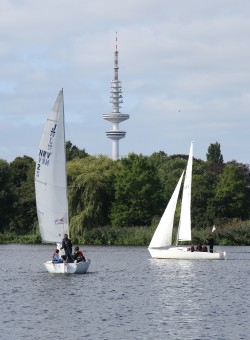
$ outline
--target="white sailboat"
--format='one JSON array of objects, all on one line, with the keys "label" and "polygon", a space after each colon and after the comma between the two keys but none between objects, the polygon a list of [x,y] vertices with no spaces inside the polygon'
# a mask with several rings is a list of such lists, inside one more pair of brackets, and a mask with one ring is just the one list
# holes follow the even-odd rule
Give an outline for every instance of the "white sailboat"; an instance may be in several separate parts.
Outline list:
[{"label": "white sailboat", "polygon": [[178,246],[178,242],[185,241],[191,241],[191,192],[192,174],[193,152],[193,143],[192,141],[190,148],[189,156],[187,165],[185,178],[183,188],[183,192],[179,225],[177,236],[177,244],[174,248],[172,244],[172,238],[174,217],[178,198],[184,173],[184,171],[180,178],[163,215],[155,232],[148,248],[152,258],[171,259],[204,259],[210,259],[214,260],[225,259],[227,253],[223,252],[212,252],[214,253],[195,251],[193,252],[189,251],[189,247]]},{"label": "white sailboat", "polygon": [[[61,90],[47,119],[43,132],[36,159],[35,180],[36,204],[41,237],[44,243],[55,243],[59,249],[65,233],[69,235],[68,206],[67,187],[66,164],[65,136],[64,113],[64,107],[63,90]],[[44,264],[48,272],[53,273],[85,273],[88,269],[91,260],[77,263],[55,263],[49,260]]]}]

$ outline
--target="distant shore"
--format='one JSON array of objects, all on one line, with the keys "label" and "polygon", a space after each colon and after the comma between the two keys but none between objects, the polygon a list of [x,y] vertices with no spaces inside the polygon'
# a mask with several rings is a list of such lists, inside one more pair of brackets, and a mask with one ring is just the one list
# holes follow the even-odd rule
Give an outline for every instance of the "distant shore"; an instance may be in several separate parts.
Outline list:
[{"label": "distant shore", "polygon": [[[118,228],[112,227],[100,227],[85,231],[84,235],[78,236],[71,236],[72,242],[75,244],[90,245],[99,245],[144,246],[148,246],[154,233],[155,228],[151,227],[122,227]],[[214,234],[215,245],[228,246],[250,246],[250,221],[242,222],[237,221],[235,223],[221,227],[217,227],[216,231]],[[37,233],[22,235],[17,235],[13,233],[0,233],[0,244],[16,243],[23,244],[37,244],[41,243],[41,239],[39,233]],[[192,231],[192,240],[190,243],[195,244],[202,243],[202,244],[206,243],[206,239],[212,229],[193,229]]]}]

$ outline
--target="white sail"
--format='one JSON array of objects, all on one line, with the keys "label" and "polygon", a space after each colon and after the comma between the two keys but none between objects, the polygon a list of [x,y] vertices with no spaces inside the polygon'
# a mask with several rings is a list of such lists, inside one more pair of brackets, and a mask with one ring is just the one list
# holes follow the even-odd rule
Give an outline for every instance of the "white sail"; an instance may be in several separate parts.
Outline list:
[{"label": "white sail", "polygon": [[68,218],[68,207],[67,190],[66,167],[65,140],[64,115],[64,109],[63,90],[61,90],[49,115],[44,129],[40,143],[36,160],[35,179],[35,184],[37,211],[39,224],[42,240],[44,242],[50,242],[52,243],[61,242],[64,233],[69,233]]},{"label": "white sail", "polygon": [[191,191],[192,175],[193,153],[193,143],[192,141],[190,148],[189,156],[187,166],[186,172],[183,189],[183,194],[182,199],[181,210],[179,226],[178,233],[178,241],[191,241]]},{"label": "white sail", "polygon": [[170,200],[161,219],[157,228],[150,243],[149,248],[157,248],[169,246],[172,244],[172,234],[174,219],[175,211],[181,185],[183,177],[184,171],[183,172],[178,182]]},{"label": "white sail", "polygon": [[[183,175],[183,173],[171,198],[162,218],[154,234],[148,249],[152,258],[163,259],[174,259],[197,260],[221,260],[226,258],[226,252],[217,252],[209,253],[211,252],[189,251],[189,247],[181,246],[171,247],[172,232],[173,226],[174,214]],[[183,189],[182,203],[179,227],[177,238],[177,245],[179,241],[191,241],[191,190],[192,174],[193,152],[193,143],[192,141],[189,155]]]}]

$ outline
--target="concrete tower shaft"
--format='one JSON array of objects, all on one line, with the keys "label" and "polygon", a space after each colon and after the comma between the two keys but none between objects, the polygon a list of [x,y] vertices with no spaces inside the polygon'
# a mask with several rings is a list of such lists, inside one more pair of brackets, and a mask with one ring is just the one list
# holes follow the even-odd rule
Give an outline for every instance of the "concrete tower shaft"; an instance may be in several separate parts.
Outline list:
[{"label": "concrete tower shaft", "polygon": [[112,160],[119,160],[119,140],[126,136],[126,132],[119,129],[119,123],[120,123],[130,118],[128,114],[124,114],[120,112],[121,104],[123,103],[122,88],[120,80],[119,82],[118,72],[119,68],[118,63],[118,58],[117,37],[116,33],[116,48],[114,54],[114,80],[111,81],[111,90],[110,101],[112,104],[112,112],[107,114],[103,114],[103,119],[104,119],[112,123],[112,130],[106,132],[106,136],[112,140]]}]

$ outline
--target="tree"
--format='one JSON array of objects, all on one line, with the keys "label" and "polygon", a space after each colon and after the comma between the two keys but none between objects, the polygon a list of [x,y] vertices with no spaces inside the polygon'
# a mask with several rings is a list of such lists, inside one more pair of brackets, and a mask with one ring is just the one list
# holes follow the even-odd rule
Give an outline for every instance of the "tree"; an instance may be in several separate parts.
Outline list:
[{"label": "tree", "polygon": [[13,162],[10,163],[10,172],[12,183],[15,187],[20,187],[24,181],[25,182],[27,180],[28,172],[29,168],[30,170],[30,165],[34,163],[34,161],[31,157],[27,156],[22,156],[24,157],[19,157],[15,158]]},{"label": "tree", "polygon": [[223,164],[223,157],[221,153],[220,145],[217,141],[216,143],[212,144],[208,147],[208,153],[206,154],[207,160],[207,161],[212,163],[215,164]]},{"label": "tree", "polygon": [[111,224],[114,226],[145,226],[151,224],[152,217],[158,212],[159,206],[159,198],[160,183],[154,168],[150,163],[147,156],[133,154],[129,154],[127,158],[122,158],[120,161],[119,171],[117,171],[115,179],[115,200],[111,209]]},{"label": "tree", "polygon": [[73,161],[68,163],[67,170],[68,168],[69,202],[69,210],[71,229],[75,236],[81,236],[85,229],[89,229],[95,227],[107,225],[109,222],[109,213],[113,199],[114,201],[114,178],[118,163],[105,156],[94,157],[90,156],[82,159],[76,159]]},{"label": "tree", "polygon": [[204,228],[209,226],[213,224],[215,219],[214,196],[214,191],[217,184],[217,175],[212,172],[208,171],[207,163],[204,162],[200,164],[194,161],[193,167],[192,190],[192,225],[197,228]]},{"label": "tree", "polygon": [[215,190],[215,199],[217,216],[227,218],[238,218],[245,219],[249,217],[249,208],[250,204],[249,189],[249,183],[244,175],[241,168],[236,164],[228,164],[225,168],[223,173],[219,176],[219,180],[217,186]]},{"label": "tree", "polygon": [[24,234],[29,232],[33,230],[36,219],[37,221],[35,198],[34,180],[35,164],[34,160],[31,157],[25,156],[21,157],[17,157],[14,161],[10,163],[10,176],[12,183],[12,190],[14,198],[13,205],[14,212],[9,223],[9,230],[18,234]]},{"label": "tree", "polygon": [[73,145],[70,141],[66,141],[66,160],[69,161],[73,160],[75,158],[84,158],[88,156],[88,155],[85,151],[85,149],[80,150],[77,146]]},{"label": "tree", "polygon": [[0,217],[1,215],[0,224],[0,232],[2,232],[6,230],[9,225],[13,211],[13,204],[14,200],[13,193],[11,186],[11,180],[9,175],[10,173],[10,167],[7,161],[0,159]]}]

